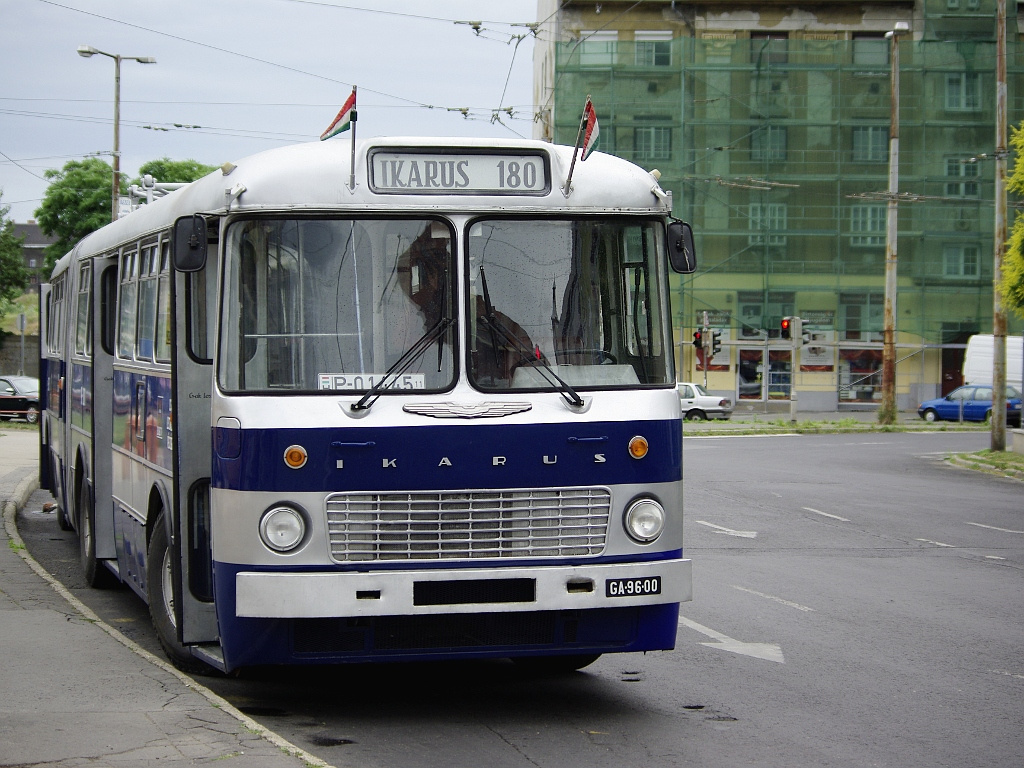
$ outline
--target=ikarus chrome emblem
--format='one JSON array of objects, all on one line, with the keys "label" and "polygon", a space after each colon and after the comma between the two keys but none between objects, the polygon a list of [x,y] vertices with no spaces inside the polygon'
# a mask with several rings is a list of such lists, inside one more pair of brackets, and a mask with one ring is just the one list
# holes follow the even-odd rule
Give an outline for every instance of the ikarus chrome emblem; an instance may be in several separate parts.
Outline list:
[{"label": "ikarus chrome emblem", "polygon": [[454,418],[465,419],[488,418],[498,418],[531,410],[533,404],[525,402],[505,402],[489,401],[477,403],[467,403],[445,402],[407,404],[403,406],[404,412],[436,418]]}]

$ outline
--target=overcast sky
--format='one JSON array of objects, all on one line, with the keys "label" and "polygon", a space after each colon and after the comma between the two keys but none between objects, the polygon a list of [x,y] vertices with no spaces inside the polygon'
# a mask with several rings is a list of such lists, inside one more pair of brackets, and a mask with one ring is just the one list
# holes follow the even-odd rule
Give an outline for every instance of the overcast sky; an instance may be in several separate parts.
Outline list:
[{"label": "overcast sky", "polygon": [[[532,39],[525,24],[537,21],[535,0],[51,0],[0,0],[0,204],[10,206],[9,217],[20,223],[34,217],[47,185],[43,171],[96,153],[109,163],[113,145],[114,60],[104,56],[80,57],[75,50],[83,44],[113,54],[154,57],[158,63],[121,62],[121,170],[132,179],[143,162],[164,157],[216,165],[277,146],[318,139],[356,83],[358,87],[358,137],[416,135],[510,138],[532,136]],[[460,21],[482,21],[479,33]]]}]

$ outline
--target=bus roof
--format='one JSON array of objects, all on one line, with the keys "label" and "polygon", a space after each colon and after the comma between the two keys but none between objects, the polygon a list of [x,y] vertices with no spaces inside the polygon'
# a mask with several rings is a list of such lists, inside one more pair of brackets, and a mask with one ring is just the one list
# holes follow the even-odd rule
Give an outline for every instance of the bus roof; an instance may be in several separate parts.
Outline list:
[{"label": "bus roof", "polygon": [[[435,211],[565,213],[670,213],[671,201],[653,174],[626,160],[598,152],[575,162],[570,195],[562,193],[573,155],[572,147],[525,139],[497,141],[486,139],[460,138],[388,137],[357,140],[355,155],[355,189],[350,189],[352,143],[344,138],[298,144],[268,150],[228,164],[205,177],[144,206],[83,239],[78,248],[95,254],[168,227],[176,218],[198,212],[212,214],[281,210],[370,212],[391,209],[426,212]],[[391,158],[392,164],[406,158],[464,158],[484,157],[499,161],[506,156],[514,161],[529,156],[544,161],[543,189],[492,191],[483,187],[472,195],[445,193],[441,190],[407,191],[388,185],[379,169],[372,166],[374,157]]]}]

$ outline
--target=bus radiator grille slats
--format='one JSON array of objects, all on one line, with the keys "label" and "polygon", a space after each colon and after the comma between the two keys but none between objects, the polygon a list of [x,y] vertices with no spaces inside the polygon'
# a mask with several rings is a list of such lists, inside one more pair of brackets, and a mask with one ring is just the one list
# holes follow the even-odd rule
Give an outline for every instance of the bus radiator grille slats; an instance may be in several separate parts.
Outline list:
[{"label": "bus radiator grille slats", "polygon": [[341,563],[375,561],[587,556],[600,554],[605,547],[611,500],[608,488],[579,488],[454,492],[360,492],[332,494],[325,501],[332,560]]}]

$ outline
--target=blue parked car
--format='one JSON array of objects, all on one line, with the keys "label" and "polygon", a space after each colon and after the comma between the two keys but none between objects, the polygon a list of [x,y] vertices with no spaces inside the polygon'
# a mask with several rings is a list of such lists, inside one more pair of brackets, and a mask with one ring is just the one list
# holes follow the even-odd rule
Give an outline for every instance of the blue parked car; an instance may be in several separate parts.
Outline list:
[{"label": "blue parked car", "polygon": [[[992,407],[992,385],[964,385],[951,392],[946,397],[926,401],[920,404],[917,412],[925,421],[932,422],[937,420],[968,421],[984,422],[990,418]],[[1015,387],[1006,386],[1007,412],[1007,424],[1020,428],[1022,413],[1022,395]]]}]

